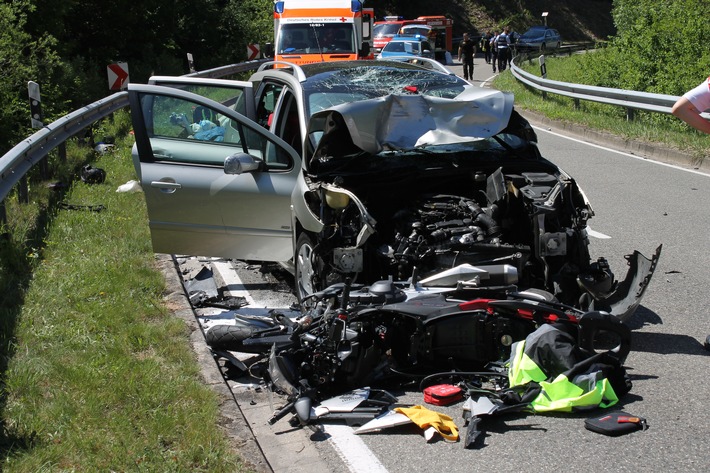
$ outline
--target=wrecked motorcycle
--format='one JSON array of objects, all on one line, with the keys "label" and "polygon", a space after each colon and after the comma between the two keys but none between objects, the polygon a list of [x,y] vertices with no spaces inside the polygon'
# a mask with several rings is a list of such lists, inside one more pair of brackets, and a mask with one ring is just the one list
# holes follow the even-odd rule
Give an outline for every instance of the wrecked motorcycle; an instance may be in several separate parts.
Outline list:
[{"label": "wrecked motorcycle", "polygon": [[[263,377],[270,389],[287,395],[289,403],[269,420],[270,424],[293,412],[293,425],[307,425],[319,417],[312,406],[336,394],[367,386],[382,387],[393,381],[418,380],[433,373],[448,372],[470,372],[484,370],[490,363],[503,362],[509,358],[512,344],[523,339],[542,324],[551,323],[569,327],[577,338],[581,349],[593,352],[600,332],[611,333],[620,358],[626,357],[630,344],[630,330],[620,319],[605,312],[583,312],[558,302],[552,295],[540,290],[517,291],[515,286],[476,288],[461,287],[459,291],[429,292],[412,297],[408,292],[413,289],[391,281],[382,281],[367,287],[351,288],[349,283],[339,283],[307,297],[308,309],[295,321],[274,310],[270,318],[257,321],[237,316],[236,324],[215,326],[206,332],[206,340],[215,352],[237,351],[262,355],[250,366],[242,366],[254,376]],[[357,408],[374,418],[388,403],[386,391],[369,391]]]}]

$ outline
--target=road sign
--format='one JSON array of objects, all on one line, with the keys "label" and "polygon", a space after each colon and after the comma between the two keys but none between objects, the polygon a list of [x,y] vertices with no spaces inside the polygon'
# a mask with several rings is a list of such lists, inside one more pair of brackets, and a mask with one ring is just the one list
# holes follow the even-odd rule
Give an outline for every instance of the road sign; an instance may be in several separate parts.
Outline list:
[{"label": "road sign", "polygon": [[254,60],[259,58],[260,52],[260,48],[259,44],[248,44],[247,47],[247,60]]},{"label": "road sign", "polygon": [[108,80],[110,90],[121,90],[126,88],[129,81],[128,63],[123,62],[118,62],[107,66]]},{"label": "road sign", "polygon": [[41,106],[40,88],[38,83],[29,80],[28,85],[28,93],[30,102],[31,122],[32,128],[38,129],[43,127],[43,120]]},{"label": "road sign", "polygon": [[539,60],[540,68],[541,72],[541,76],[544,80],[546,77],[546,71],[545,56],[543,55],[541,55],[538,60]]}]

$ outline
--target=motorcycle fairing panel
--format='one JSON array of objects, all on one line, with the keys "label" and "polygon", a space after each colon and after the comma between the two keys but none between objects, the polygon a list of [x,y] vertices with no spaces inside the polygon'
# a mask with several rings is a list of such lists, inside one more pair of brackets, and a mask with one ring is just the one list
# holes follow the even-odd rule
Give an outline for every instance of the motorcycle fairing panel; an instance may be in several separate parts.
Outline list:
[{"label": "motorcycle fairing panel", "polygon": [[[511,96],[499,92],[474,94],[471,100],[399,95],[341,105],[314,115],[309,132],[323,134],[309,164],[303,200],[321,223],[313,255],[318,287],[326,287],[347,277],[365,284],[388,278],[404,281],[413,278],[428,286],[514,286],[540,289],[552,293],[559,301],[583,310],[608,310],[626,321],[638,306],[660,255],[660,246],[650,259],[637,252],[630,256],[628,272],[622,283],[616,280],[605,257],[592,262],[588,248],[587,221],[595,214],[585,195],[572,177],[539,154],[533,129],[513,108]],[[439,282],[437,273],[454,268],[464,269],[461,274]],[[426,112],[418,121],[415,114]]]}]

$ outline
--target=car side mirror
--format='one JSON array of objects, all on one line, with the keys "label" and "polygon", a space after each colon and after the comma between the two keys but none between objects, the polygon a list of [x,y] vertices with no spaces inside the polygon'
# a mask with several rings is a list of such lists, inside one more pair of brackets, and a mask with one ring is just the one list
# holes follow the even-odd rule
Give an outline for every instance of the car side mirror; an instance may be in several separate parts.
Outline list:
[{"label": "car side mirror", "polygon": [[366,57],[370,55],[370,44],[367,42],[363,42],[361,46],[360,55],[362,57]]},{"label": "car side mirror", "polygon": [[237,175],[261,170],[261,161],[256,158],[255,157],[245,153],[236,153],[225,158],[224,165],[224,173]]}]

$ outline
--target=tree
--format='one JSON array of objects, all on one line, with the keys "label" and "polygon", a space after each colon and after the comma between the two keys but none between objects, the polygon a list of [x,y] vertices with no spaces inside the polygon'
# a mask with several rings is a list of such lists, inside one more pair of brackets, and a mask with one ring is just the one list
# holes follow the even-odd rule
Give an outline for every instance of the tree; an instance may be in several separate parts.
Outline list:
[{"label": "tree", "polygon": [[613,14],[617,31],[608,48],[583,60],[585,64],[586,82],[609,87],[675,95],[680,95],[697,84],[710,73],[710,50],[706,47],[710,38],[705,12],[707,8],[707,0],[615,0]]},{"label": "tree", "polygon": [[[29,81],[37,81],[44,93],[56,93],[57,79],[61,72],[61,62],[54,49],[56,42],[50,35],[41,35],[33,37],[26,31],[27,15],[33,8],[28,0],[0,3],[0,104],[0,121],[3,125],[0,129],[0,155],[4,154],[19,141],[31,134],[29,104],[27,85]],[[44,115],[50,118],[55,115],[67,113],[61,100],[59,103],[50,102],[43,106]]]}]

